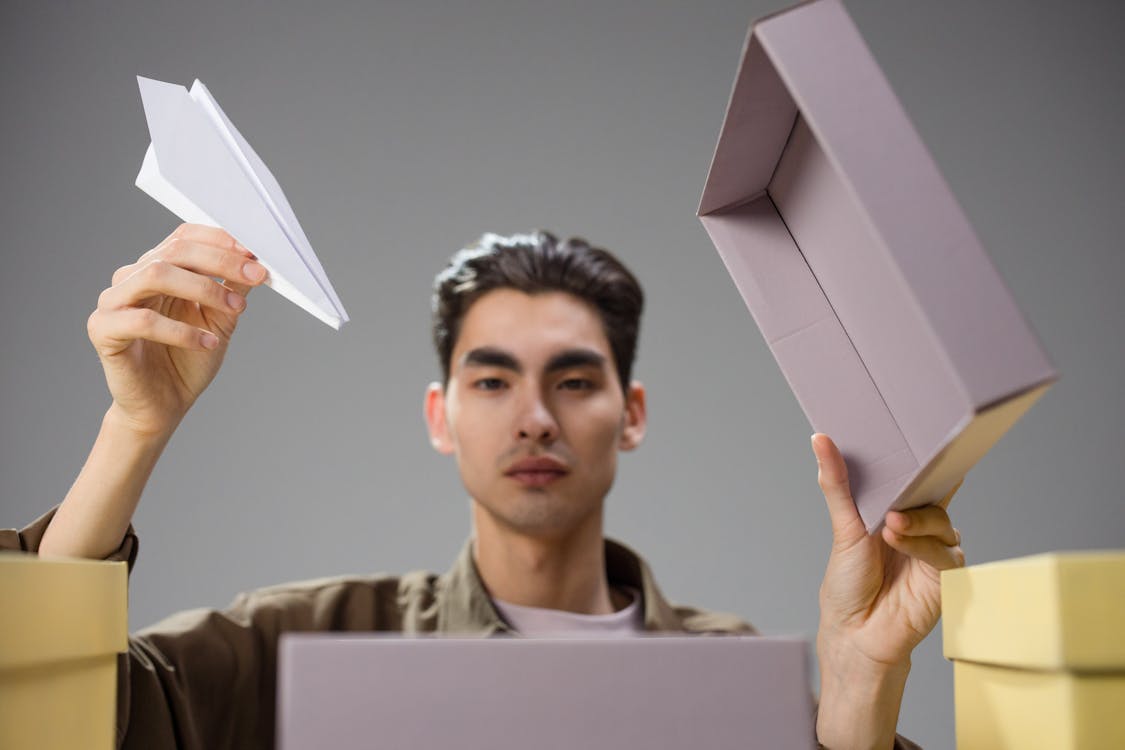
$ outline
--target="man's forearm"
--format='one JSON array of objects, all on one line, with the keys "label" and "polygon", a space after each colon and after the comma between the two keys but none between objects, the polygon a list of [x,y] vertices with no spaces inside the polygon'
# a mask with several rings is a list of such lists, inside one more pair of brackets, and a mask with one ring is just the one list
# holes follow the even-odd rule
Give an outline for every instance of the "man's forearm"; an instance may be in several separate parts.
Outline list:
[{"label": "man's forearm", "polygon": [[85,464],[45,533],[39,548],[39,554],[45,556],[67,556],[101,559],[113,552],[121,543],[148,479],[171,434],[148,435],[137,433],[111,407],[104,417],[99,434]]},{"label": "man's forearm", "polygon": [[821,690],[817,723],[817,740],[829,750],[874,749],[888,750],[894,746],[897,723],[903,693],[910,666],[909,660],[897,665],[878,664],[857,655],[837,652],[832,645],[819,640],[818,647],[821,675]]}]

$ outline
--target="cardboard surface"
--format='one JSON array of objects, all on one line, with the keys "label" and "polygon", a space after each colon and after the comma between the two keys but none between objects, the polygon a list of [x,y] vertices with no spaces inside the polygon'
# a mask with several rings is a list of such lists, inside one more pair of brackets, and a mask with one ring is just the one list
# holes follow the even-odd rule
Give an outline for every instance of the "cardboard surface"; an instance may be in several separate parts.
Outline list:
[{"label": "cardboard surface", "polygon": [[1125,744],[1125,673],[1080,675],[1066,672],[1036,672],[957,661],[954,665],[957,750],[1120,750]]},{"label": "cardboard surface", "polygon": [[967,567],[942,572],[943,647],[946,658],[1030,669],[1125,673],[1125,551],[1105,552],[1051,553]]},{"label": "cardboard surface", "polygon": [[847,460],[855,499],[869,531],[879,526],[886,511],[926,505],[943,497],[1057,377],[839,0],[818,0],[766,18],[751,28],[698,214],[814,429],[833,436]]},{"label": "cardboard surface", "polygon": [[376,735],[387,748],[478,748],[492,750],[619,750],[623,748],[777,750],[814,748],[812,703],[808,682],[807,644],[795,638],[658,636],[622,639],[574,638],[397,638],[319,634],[289,634],[282,637],[279,660],[279,747],[285,750],[368,748]]},{"label": "cardboard surface", "polygon": [[32,555],[0,552],[0,675],[0,746],[6,750],[70,750],[74,748],[107,749],[115,746],[115,717],[117,653],[127,651],[127,567],[125,563],[78,560],[42,560]]}]

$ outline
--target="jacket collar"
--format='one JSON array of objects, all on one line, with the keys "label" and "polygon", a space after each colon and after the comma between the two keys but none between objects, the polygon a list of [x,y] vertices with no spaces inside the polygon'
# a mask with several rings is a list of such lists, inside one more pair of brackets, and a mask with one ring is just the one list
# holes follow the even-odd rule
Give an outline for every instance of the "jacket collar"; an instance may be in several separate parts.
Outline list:
[{"label": "jacket collar", "polygon": [[[451,569],[439,578],[437,598],[438,617],[437,631],[443,633],[486,636],[516,633],[502,618],[488,594],[472,556],[472,537],[466,542]],[[604,540],[607,577],[611,586],[635,588],[642,593],[643,620],[645,631],[683,631],[683,623],[672,606],[661,593],[648,566],[638,554],[623,544],[607,538]]]}]

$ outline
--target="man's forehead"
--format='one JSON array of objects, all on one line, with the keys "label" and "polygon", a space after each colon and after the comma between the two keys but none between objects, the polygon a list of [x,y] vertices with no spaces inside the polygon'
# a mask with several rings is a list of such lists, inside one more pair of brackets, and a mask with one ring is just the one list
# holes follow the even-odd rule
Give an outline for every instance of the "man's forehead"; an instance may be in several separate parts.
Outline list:
[{"label": "man's forehead", "polygon": [[566,292],[546,292],[531,294],[511,289],[498,289],[487,293],[473,303],[462,320],[452,359],[454,366],[462,365],[468,353],[479,350],[504,352],[523,363],[530,365],[540,360],[546,361],[568,351],[585,350],[598,354],[604,359],[610,357],[610,346],[597,311],[587,302]]}]

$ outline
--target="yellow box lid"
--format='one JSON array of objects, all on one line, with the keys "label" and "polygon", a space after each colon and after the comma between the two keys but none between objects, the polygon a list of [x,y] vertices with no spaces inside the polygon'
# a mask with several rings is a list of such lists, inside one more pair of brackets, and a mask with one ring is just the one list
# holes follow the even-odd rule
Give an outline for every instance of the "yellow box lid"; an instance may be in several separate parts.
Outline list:
[{"label": "yellow box lid", "polygon": [[41,559],[33,555],[4,552],[0,557],[0,670],[126,651],[128,647],[127,610],[127,567],[125,563],[74,559]]},{"label": "yellow box lid", "polygon": [[1125,551],[1049,553],[944,571],[942,575],[943,645],[945,658],[1033,669],[1056,669],[1100,671],[1125,671]]}]

